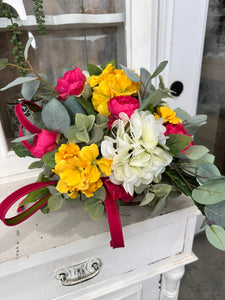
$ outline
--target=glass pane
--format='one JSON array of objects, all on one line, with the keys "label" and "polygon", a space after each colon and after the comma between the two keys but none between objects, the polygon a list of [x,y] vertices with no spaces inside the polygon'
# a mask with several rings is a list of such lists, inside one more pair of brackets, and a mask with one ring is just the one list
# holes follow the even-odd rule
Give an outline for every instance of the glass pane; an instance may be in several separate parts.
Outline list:
[{"label": "glass pane", "polygon": [[216,161],[215,162],[222,174],[225,174],[225,1],[221,0],[210,0],[208,14],[204,50],[201,77],[198,107],[198,114],[208,114],[208,123],[200,129],[196,137],[199,144],[204,143],[216,157]]},{"label": "glass pane", "polygon": [[[79,13],[94,14],[98,14],[115,13],[115,1],[113,0],[58,0],[52,0],[50,1],[43,1],[43,9],[46,15],[56,15],[60,14]],[[24,0],[24,4],[26,8],[26,11],[28,15],[32,15],[33,13],[33,2],[29,0]]]},{"label": "glass pane", "polygon": [[[41,34],[36,30],[31,31],[35,38],[36,49],[30,47],[29,54],[29,59],[36,72],[47,74],[50,85],[55,86],[58,78],[62,76],[62,69],[72,69],[76,66],[85,71],[87,62],[94,64],[105,64],[114,58],[117,63],[117,37],[117,27],[112,26],[110,27],[78,28],[48,29],[46,34]],[[101,14],[105,14],[116,13],[116,6],[120,12],[124,2],[123,0],[117,5],[115,0],[67,0],[63,1],[59,0],[54,0],[50,1],[44,1],[44,11],[46,15],[52,15],[72,13]],[[22,96],[20,92],[22,86],[17,86],[0,93],[0,115],[6,137],[9,141],[17,136],[19,124],[14,114],[14,106]],[[12,31],[0,29],[0,58],[5,57],[9,59],[9,62],[14,62],[14,56],[12,53],[14,47],[10,42],[12,35]],[[16,78],[20,76],[19,72],[11,66],[0,73],[1,79],[1,88]],[[27,14],[29,15],[33,14],[33,1],[24,0]],[[25,45],[28,38],[27,32],[25,29],[20,37],[19,35],[19,40]],[[125,62],[120,59],[120,63],[125,64]],[[120,42],[125,43],[122,39]]]}]

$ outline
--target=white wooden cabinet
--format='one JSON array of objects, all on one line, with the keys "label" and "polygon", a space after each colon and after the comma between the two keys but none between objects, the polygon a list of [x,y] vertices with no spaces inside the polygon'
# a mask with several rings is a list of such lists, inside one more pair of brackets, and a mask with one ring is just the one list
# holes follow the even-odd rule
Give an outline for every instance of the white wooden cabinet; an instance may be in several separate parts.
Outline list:
[{"label": "white wooden cabinet", "polygon": [[[179,287],[179,282],[184,272],[184,265],[196,261],[196,256],[191,252],[194,233],[197,210],[189,199],[183,197],[171,200],[166,214],[150,219],[146,209],[139,207],[121,207],[120,213],[122,222],[125,242],[125,248],[113,249],[109,246],[110,236],[106,216],[102,217],[98,222],[93,222],[79,205],[66,203],[61,211],[45,215],[39,212],[22,224],[15,227],[6,227],[0,224],[0,280],[1,300],[43,300],[58,299],[62,300],[81,299],[130,299],[149,299],[154,300],[177,299]],[[102,264],[99,274],[91,279],[72,286],[63,286],[60,281],[55,278],[56,269],[75,265],[93,257],[101,259]],[[20,186],[24,183],[22,178],[16,185]]]}]

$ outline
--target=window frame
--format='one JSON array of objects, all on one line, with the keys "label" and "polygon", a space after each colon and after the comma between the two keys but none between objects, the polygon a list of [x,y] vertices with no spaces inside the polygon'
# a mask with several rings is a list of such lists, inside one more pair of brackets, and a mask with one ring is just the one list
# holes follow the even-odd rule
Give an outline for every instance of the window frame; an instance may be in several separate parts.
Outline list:
[{"label": "window frame", "polygon": [[[97,14],[93,15],[87,14],[73,14],[69,16],[68,14],[53,16],[46,16],[46,26],[50,28],[57,26],[65,28],[78,28],[106,26],[116,26],[118,30],[117,37],[118,53],[123,53],[123,43],[118,42],[124,39],[127,46],[126,48],[127,66],[135,69],[138,71],[139,66],[145,65],[146,68],[154,67],[156,64],[156,38],[158,7],[157,1],[155,0],[150,1],[144,0],[141,6],[136,0],[125,0],[125,4],[124,6],[117,2],[119,9],[118,13],[112,14]],[[27,169],[29,165],[35,159],[27,158],[18,158],[13,151],[9,151],[7,144],[6,138],[3,131],[1,121],[0,123],[0,164],[4,170],[1,174],[2,179],[16,174],[27,173],[27,177],[31,172]],[[17,20],[19,26],[24,26],[28,29],[34,29],[36,22],[34,16],[27,16],[25,8],[22,1],[6,0],[2,2],[6,2],[14,6],[20,16]],[[0,28],[6,28],[9,24],[9,20],[5,18],[0,18]],[[145,36],[149,37],[148,42],[143,48],[142,46]],[[138,33],[139,38],[138,42],[135,40]],[[118,57],[118,61],[122,61],[122,57]],[[150,15],[156,15],[152,20]],[[151,47],[151,43],[155,45],[155,47]],[[138,20],[134,15],[138,15]],[[154,43],[149,42],[154,39]],[[138,56],[134,54],[138,52]]]}]

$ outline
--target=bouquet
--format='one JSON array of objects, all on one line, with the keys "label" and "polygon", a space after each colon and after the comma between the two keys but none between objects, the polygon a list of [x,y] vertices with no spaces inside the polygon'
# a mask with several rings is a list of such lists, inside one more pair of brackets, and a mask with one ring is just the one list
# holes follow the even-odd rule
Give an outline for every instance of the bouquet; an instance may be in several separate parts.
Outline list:
[{"label": "bouquet", "polygon": [[[37,182],[22,187],[4,199],[0,205],[0,219],[7,225],[14,225],[20,223],[40,209],[44,213],[59,210],[64,201],[81,202],[84,209],[92,219],[97,220],[106,210],[111,236],[111,247],[124,247],[122,230],[118,210],[120,205],[137,205],[146,207],[152,216],[162,213],[166,206],[169,195],[174,197],[183,193],[192,198],[194,203],[205,217],[206,233],[209,242],[217,248],[225,252],[225,179],[214,164],[214,157],[205,146],[194,144],[194,134],[198,128],[206,123],[207,117],[203,115],[191,116],[180,108],[172,110],[165,99],[172,98],[170,90],[166,87],[160,74],[168,64],[165,60],[151,73],[144,68],[140,68],[140,74],[123,66],[119,70],[112,61],[106,65],[87,65],[88,72],[83,72],[77,67],[65,72],[54,88],[49,84],[46,75],[35,72],[28,59],[28,51],[31,41],[28,41],[24,54],[28,67],[24,69],[29,72],[25,77],[18,77],[1,91],[22,83],[21,93],[25,99],[16,106],[15,111],[20,124],[19,138],[14,141],[13,151],[20,157],[30,156],[40,159],[33,162],[29,168],[41,168]],[[13,204],[25,196],[18,206],[18,215],[11,218],[4,217]],[[10,63],[4,57],[0,62],[0,70],[11,64],[21,70],[21,67]],[[26,106],[31,114],[26,117],[22,109]],[[33,99],[42,99],[40,106]]]}]

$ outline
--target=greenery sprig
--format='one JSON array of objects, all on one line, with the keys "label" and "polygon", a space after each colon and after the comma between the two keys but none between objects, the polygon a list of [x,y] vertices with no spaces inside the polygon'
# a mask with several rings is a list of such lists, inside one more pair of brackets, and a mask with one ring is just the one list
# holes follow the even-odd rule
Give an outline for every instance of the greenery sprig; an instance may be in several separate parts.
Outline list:
[{"label": "greenery sprig", "polygon": [[38,25],[39,31],[41,34],[45,34],[46,32],[46,28],[44,24],[45,24],[45,15],[43,9],[43,0],[32,0],[34,4],[33,10],[36,20],[36,21]]},{"label": "greenery sprig", "polygon": [[11,43],[15,45],[12,52],[15,56],[15,63],[16,63],[21,67],[19,70],[22,76],[25,76],[27,73],[27,71],[21,68],[26,68],[27,66],[24,56],[24,47],[22,43],[19,39],[19,37],[22,33],[18,28],[18,24],[13,20],[18,16],[14,13],[13,13],[10,6],[4,3],[0,0],[0,17],[4,17],[8,18],[11,22],[11,23],[12,24],[7,26],[8,29],[12,30],[12,32]]}]

